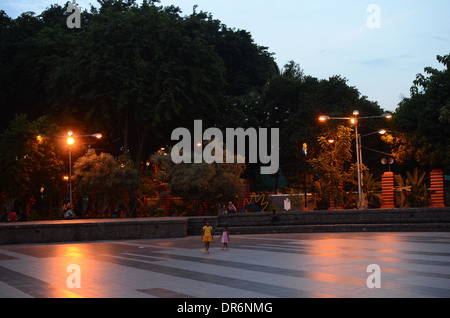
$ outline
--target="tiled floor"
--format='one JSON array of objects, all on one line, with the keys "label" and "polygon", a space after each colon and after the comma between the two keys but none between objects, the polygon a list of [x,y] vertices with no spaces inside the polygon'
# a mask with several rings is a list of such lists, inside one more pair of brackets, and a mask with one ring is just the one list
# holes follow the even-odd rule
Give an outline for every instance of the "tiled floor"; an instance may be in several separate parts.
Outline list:
[{"label": "tiled floor", "polygon": [[[229,251],[221,251],[221,243],[215,240],[209,253],[205,253],[200,237],[138,241],[96,242],[36,245],[0,245],[0,297],[118,297],[135,298],[150,297],[173,298],[280,298],[340,297],[363,298],[376,297],[450,297],[450,233],[334,233],[328,234],[244,235],[232,236]],[[381,272],[368,272],[367,267],[372,264],[378,265]],[[368,288],[368,282],[380,281],[380,288]]]}]

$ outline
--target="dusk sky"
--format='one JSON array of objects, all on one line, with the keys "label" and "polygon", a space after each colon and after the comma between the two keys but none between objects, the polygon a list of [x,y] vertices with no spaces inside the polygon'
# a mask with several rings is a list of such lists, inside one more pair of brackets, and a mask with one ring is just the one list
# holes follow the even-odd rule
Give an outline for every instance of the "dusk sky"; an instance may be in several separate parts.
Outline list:
[{"label": "dusk sky", "polygon": [[[348,79],[348,84],[355,87],[370,100],[378,102],[381,107],[389,111],[394,111],[402,96],[409,97],[409,89],[412,85],[417,73],[423,73],[426,66],[443,69],[436,60],[436,56],[450,54],[450,24],[448,16],[450,9],[450,0],[398,0],[394,1],[376,0],[345,0],[341,1],[323,0],[312,1],[300,0],[279,0],[275,2],[255,0],[162,0],[161,5],[165,6],[172,5],[179,6],[187,16],[191,13],[194,5],[198,5],[197,11],[205,11],[210,13],[228,27],[249,31],[257,44],[266,47],[272,52],[280,69],[291,59],[299,64],[306,74],[322,79],[327,79],[334,75],[339,75]],[[23,12],[32,11],[38,14],[54,3],[64,5],[68,1],[54,0],[0,0],[0,9],[5,11],[10,17],[15,18]],[[83,10],[90,7],[89,2],[98,7],[96,0],[77,0]]]}]

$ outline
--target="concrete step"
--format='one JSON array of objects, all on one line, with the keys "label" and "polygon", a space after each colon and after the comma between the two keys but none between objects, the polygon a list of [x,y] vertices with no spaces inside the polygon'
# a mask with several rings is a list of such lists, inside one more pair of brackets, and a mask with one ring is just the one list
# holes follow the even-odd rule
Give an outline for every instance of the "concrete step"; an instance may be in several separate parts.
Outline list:
[{"label": "concrete step", "polygon": [[398,210],[365,210],[319,211],[284,212],[278,214],[280,218],[274,228],[270,223],[269,212],[253,213],[222,214],[217,216],[189,218],[187,226],[187,235],[200,235],[206,220],[210,221],[215,233],[220,233],[222,227],[226,226],[230,229],[246,234],[261,233],[284,233],[321,231],[326,232],[355,231],[428,231],[435,229],[443,231],[449,231],[450,217],[450,208],[411,208]]},{"label": "concrete step", "polygon": [[[314,233],[347,232],[446,232],[450,231],[450,223],[396,223],[392,224],[330,224],[308,225],[285,225],[263,226],[237,226],[228,228],[230,235],[249,234],[271,234],[294,233]],[[215,233],[220,233],[221,228],[217,228]]]}]

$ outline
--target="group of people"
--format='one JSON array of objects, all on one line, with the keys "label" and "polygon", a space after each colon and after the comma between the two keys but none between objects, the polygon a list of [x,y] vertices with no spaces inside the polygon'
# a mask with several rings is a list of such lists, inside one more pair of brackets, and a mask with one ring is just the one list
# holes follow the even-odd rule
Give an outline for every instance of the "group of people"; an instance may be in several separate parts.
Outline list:
[{"label": "group of people", "polygon": [[[208,220],[205,225],[202,230],[202,241],[204,242],[205,248],[205,253],[209,253],[210,244],[213,240],[213,229],[211,225],[210,226],[210,221]],[[225,225],[220,236],[219,237],[220,242],[221,240],[222,246],[222,250],[228,250],[228,244],[230,240],[228,229]]]},{"label": "group of people", "polygon": [[27,220],[27,216],[24,210],[20,209],[18,213],[13,210],[10,212],[4,212],[1,217],[1,221],[4,222],[12,222],[25,221]]},{"label": "group of people", "polygon": [[237,210],[233,203],[231,201],[228,203],[228,207],[222,206],[222,205],[219,201],[218,204],[218,213],[228,214],[237,213]]},{"label": "group of people", "polygon": [[[204,242],[205,246],[205,252],[209,253],[210,244],[213,240],[213,229],[211,225],[210,226],[210,221],[208,220],[202,230],[202,241]],[[220,242],[221,240],[222,246],[222,250],[228,250],[228,244],[230,239],[228,230],[227,226],[225,226],[220,236],[219,237]],[[231,201],[228,203],[228,207],[226,213],[237,213],[237,209]]]},{"label": "group of people", "polygon": [[[213,229],[211,225],[209,219],[205,225],[202,229],[202,240],[205,245],[205,252],[209,253],[210,244],[213,240]],[[222,246],[222,250],[228,250],[228,244],[230,240],[228,227],[224,225],[222,233],[219,237],[219,239],[223,245]],[[269,217],[269,221],[271,225],[273,225],[280,220],[280,216],[278,215],[276,211],[272,211]],[[228,213],[236,213],[236,209],[231,200],[228,205]]]},{"label": "group of people", "polygon": [[19,217],[15,211],[12,211],[8,213],[7,212],[6,221],[11,222],[15,222],[19,220]]},{"label": "group of people", "polygon": [[[8,213],[8,212],[3,213],[1,217],[1,221],[4,222],[10,222],[27,221],[27,213],[22,209],[21,208],[17,214],[14,210]],[[66,203],[68,204],[63,206],[64,218],[68,220],[75,219],[76,217],[70,205],[70,203]]]}]

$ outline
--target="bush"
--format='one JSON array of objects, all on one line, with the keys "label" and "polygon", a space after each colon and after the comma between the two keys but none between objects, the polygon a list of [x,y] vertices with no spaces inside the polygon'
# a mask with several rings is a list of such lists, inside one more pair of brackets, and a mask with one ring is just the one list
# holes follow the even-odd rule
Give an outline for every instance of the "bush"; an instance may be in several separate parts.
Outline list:
[{"label": "bush", "polygon": [[33,209],[33,211],[32,209],[28,218],[29,221],[36,221],[40,220],[40,216],[39,215],[35,209]]}]

